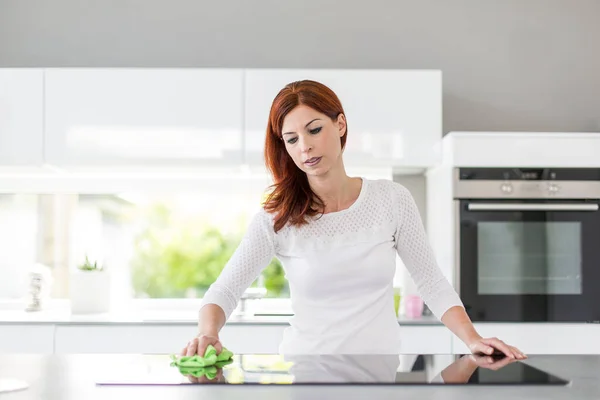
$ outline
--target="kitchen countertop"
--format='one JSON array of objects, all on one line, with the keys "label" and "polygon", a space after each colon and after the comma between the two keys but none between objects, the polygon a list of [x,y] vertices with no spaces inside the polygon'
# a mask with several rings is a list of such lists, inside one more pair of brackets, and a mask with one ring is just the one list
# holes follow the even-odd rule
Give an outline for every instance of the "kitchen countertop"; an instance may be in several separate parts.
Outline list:
[{"label": "kitchen countertop", "polygon": [[[61,325],[181,325],[196,325],[196,311],[147,311],[111,313],[92,315],[71,315],[69,309],[57,309],[37,312],[27,312],[19,310],[0,310],[0,325],[6,324]],[[234,315],[233,314],[226,323],[230,325],[289,325],[290,316],[280,315],[257,316],[251,315]],[[400,325],[443,325],[435,316],[424,316],[417,318],[411,318],[401,315],[398,319]]]},{"label": "kitchen countertop", "polygon": [[407,386],[402,385],[384,386],[305,385],[299,386],[292,385],[270,386],[218,385],[210,384],[170,386],[95,386],[95,380],[106,365],[119,365],[145,356],[135,355],[68,355],[64,356],[20,355],[2,355],[0,359],[0,377],[26,380],[30,385],[28,389],[1,395],[3,400],[25,400],[42,398],[48,400],[94,399],[98,398],[191,399],[207,398],[232,399],[260,398],[265,399],[309,399],[342,398],[346,399],[365,398],[390,399],[410,398],[447,400],[473,398],[480,400],[507,398],[518,400],[545,399],[597,399],[600,395],[600,356],[540,355],[532,356],[523,362],[571,381],[568,386],[514,386],[510,385],[492,386],[463,385]]}]

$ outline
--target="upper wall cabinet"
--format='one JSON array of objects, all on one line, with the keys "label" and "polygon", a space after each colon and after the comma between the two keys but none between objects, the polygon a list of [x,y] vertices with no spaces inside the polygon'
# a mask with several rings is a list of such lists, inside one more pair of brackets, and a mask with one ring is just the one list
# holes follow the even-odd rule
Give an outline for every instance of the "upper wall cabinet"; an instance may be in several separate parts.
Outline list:
[{"label": "upper wall cabinet", "polygon": [[240,164],[243,156],[242,143],[242,116],[243,72],[239,69],[46,69],[45,110],[46,159],[48,163],[60,166],[128,166],[132,165],[209,166]]},{"label": "upper wall cabinet", "polygon": [[0,166],[15,165],[39,166],[43,165],[43,69],[12,69],[0,68]]},{"label": "upper wall cabinet", "polygon": [[245,104],[246,159],[251,163],[262,163],[266,127],[272,102],[279,91],[289,82],[305,79],[316,80],[330,87],[338,96],[346,113],[348,132],[344,161],[347,166],[393,166],[428,167],[438,162],[440,158],[439,150],[442,137],[442,91],[441,72],[432,70],[326,70],[276,69],[246,69]]}]

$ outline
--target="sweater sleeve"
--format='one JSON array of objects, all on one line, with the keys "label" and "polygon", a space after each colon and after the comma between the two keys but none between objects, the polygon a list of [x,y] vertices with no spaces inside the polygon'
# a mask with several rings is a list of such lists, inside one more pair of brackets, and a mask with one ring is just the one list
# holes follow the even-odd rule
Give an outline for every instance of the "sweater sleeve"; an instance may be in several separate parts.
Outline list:
[{"label": "sweater sleeve", "polygon": [[275,240],[273,226],[269,213],[261,209],[252,219],[244,236],[232,256],[228,261],[217,279],[209,288],[203,297],[200,308],[208,304],[215,304],[222,307],[227,320],[236,307],[243,293],[252,283],[269,263],[275,255]]},{"label": "sweater sleeve", "polygon": [[460,298],[439,267],[425,231],[417,206],[410,192],[401,184],[394,182],[393,186],[398,222],[396,233],[396,250],[405,265],[423,300],[437,318],[441,320],[444,313],[453,306],[464,306]]}]

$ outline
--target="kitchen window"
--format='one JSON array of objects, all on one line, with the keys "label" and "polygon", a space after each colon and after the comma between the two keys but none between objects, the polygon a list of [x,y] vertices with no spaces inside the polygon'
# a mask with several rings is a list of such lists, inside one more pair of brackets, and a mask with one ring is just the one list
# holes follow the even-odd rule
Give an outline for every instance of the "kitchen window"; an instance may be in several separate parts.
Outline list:
[{"label": "kitchen window", "polygon": [[[96,193],[88,191],[77,193],[72,190],[62,190],[57,193],[0,193],[0,232],[2,256],[0,260],[0,301],[20,301],[27,293],[27,273],[36,265],[49,269],[52,277],[50,297],[57,300],[69,298],[69,274],[87,258],[104,266],[111,272],[111,296],[115,302],[133,300],[147,308],[194,307],[219,274],[238,245],[252,216],[259,210],[264,197],[264,191],[271,182],[267,179],[245,179],[238,174],[222,179],[187,182],[183,180],[177,183],[178,190],[169,189],[161,190],[159,182],[148,181],[142,185],[131,184],[132,190],[111,192],[104,188]],[[289,311],[289,289],[282,266],[274,257],[251,287],[262,288],[266,298],[263,304],[276,304],[280,311]],[[378,178],[383,176],[367,172],[360,175]]]},{"label": "kitchen window", "polygon": [[[87,258],[104,266],[110,271],[115,296],[142,298],[199,298],[216,278],[239,243],[250,218],[260,207],[261,193],[246,186],[233,186],[220,190],[185,190],[175,193],[154,193],[135,192],[112,194],[6,194],[0,197],[0,236],[4,245],[0,269],[0,298],[15,298],[24,295],[27,271],[35,264],[46,266],[52,274],[51,298],[68,298],[69,273]],[[268,297],[290,297],[280,263],[275,258],[253,285],[265,286]]]}]

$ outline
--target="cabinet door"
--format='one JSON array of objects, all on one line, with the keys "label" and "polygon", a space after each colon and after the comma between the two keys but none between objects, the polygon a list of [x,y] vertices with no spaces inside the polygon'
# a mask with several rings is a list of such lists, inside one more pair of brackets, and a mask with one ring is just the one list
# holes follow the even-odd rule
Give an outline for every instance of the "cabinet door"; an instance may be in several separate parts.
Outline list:
[{"label": "cabinet door", "polygon": [[250,163],[262,163],[265,132],[272,101],[280,90],[289,82],[304,79],[317,80],[331,88],[339,97],[347,117],[348,136],[344,158],[346,166],[373,167],[400,166],[405,167],[427,167],[435,164],[440,156],[439,152],[442,136],[442,91],[440,71],[418,70],[313,70],[288,69],[247,69],[245,80],[245,118],[246,160]]},{"label": "cabinet door", "polygon": [[242,70],[230,69],[48,69],[46,75],[45,100],[46,157],[49,163],[62,166],[148,165],[171,166],[206,165],[212,166],[240,164],[242,156],[241,138],[242,128]]},{"label": "cabinet door", "polygon": [[[197,328],[195,323],[185,324],[148,323],[146,324],[124,324],[111,326],[107,325],[83,324],[57,325],[56,329],[55,350],[56,354],[83,353],[160,353],[167,354],[179,351],[196,333]],[[287,325],[262,324],[233,324],[229,323],[224,326],[219,335],[222,342],[232,351],[237,354],[244,353],[277,354],[284,330]],[[0,353],[3,348],[0,342]]]},{"label": "cabinet door", "polygon": [[401,328],[401,354],[450,354],[452,349],[452,340],[451,333],[444,325],[436,326],[403,325]]},{"label": "cabinet door", "polygon": [[43,69],[10,69],[1,68],[0,73],[0,165],[41,166],[43,162]]},{"label": "cabinet door", "polygon": [[52,354],[54,351],[54,325],[48,325],[24,323],[25,324],[4,324],[0,325],[0,354]]}]

